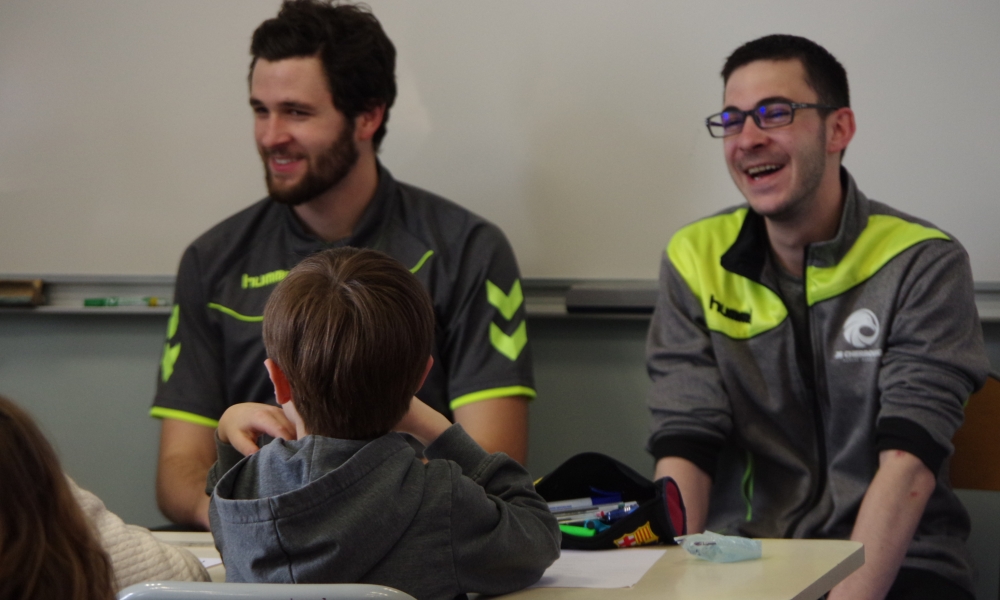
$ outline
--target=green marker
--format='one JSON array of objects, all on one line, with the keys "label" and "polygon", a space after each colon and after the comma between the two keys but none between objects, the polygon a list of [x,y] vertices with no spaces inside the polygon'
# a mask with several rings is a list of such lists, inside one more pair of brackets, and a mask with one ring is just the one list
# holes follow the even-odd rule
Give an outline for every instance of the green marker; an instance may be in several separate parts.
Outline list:
[{"label": "green marker", "polygon": [[564,524],[560,524],[559,527],[562,532],[569,535],[580,537],[592,537],[596,534],[596,530],[585,527]]},{"label": "green marker", "polygon": [[143,306],[154,307],[171,305],[168,299],[156,297],[136,297],[124,296],[122,297],[115,296],[111,297],[91,298],[84,299],[84,307],[109,307],[132,306]]}]

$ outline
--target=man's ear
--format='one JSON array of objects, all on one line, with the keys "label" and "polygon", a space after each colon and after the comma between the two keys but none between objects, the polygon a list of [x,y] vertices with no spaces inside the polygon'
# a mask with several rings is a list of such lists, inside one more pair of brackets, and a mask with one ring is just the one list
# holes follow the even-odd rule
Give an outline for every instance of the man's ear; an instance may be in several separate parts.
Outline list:
[{"label": "man's ear", "polygon": [[356,115],[354,125],[355,127],[354,134],[357,141],[371,141],[373,137],[383,122],[386,108],[385,105],[380,105],[362,113]]},{"label": "man's ear", "polygon": [[855,117],[853,111],[848,107],[840,108],[828,117],[827,124],[827,147],[826,149],[828,153],[840,153],[845,150],[855,134],[856,128]]},{"label": "man's ear", "polygon": [[434,363],[434,360],[432,356],[429,356],[425,370],[423,375],[417,388],[417,392],[421,388],[422,388],[431,369]]},{"label": "man's ear", "polygon": [[293,400],[291,388],[286,376],[278,364],[269,358],[264,362],[275,390],[275,397],[279,405],[283,405],[289,401]]}]

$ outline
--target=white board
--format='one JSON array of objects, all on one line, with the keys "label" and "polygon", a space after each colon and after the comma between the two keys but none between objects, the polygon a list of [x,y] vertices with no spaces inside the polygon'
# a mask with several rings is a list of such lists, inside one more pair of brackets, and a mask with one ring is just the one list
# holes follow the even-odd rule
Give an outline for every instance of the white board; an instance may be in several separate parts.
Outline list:
[{"label": "white board", "polygon": [[[526,277],[655,278],[661,249],[679,226],[741,200],[725,169],[719,140],[709,139],[702,120],[720,107],[722,87],[718,73],[727,54],[744,41],[775,32],[803,34],[825,45],[848,69],[859,130],[844,160],[866,194],[929,220],[958,237],[971,252],[976,280],[999,281],[1000,167],[1000,3],[990,0],[858,0],[824,1],[508,0],[501,2],[375,0],[370,3],[397,47],[399,92],[381,157],[396,177],[451,198],[499,224],[511,239]],[[261,166],[253,145],[246,84],[249,38],[256,25],[277,11],[277,1],[247,0],[4,0],[0,5],[0,273],[170,274],[186,244],[214,223],[264,195]]]}]

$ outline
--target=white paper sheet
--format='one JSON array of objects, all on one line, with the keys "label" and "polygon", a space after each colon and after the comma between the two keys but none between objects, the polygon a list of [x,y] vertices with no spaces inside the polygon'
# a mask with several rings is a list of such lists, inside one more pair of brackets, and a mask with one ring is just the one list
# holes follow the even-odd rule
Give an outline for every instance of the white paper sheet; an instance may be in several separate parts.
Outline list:
[{"label": "white paper sheet", "polygon": [[214,566],[222,564],[222,560],[219,558],[200,558],[199,560],[206,569],[210,568]]},{"label": "white paper sheet", "polygon": [[563,550],[559,559],[547,569],[542,578],[531,587],[615,588],[624,588],[634,586],[649,569],[664,553],[666,549],[621,549],[617,550],[591,551]]}]

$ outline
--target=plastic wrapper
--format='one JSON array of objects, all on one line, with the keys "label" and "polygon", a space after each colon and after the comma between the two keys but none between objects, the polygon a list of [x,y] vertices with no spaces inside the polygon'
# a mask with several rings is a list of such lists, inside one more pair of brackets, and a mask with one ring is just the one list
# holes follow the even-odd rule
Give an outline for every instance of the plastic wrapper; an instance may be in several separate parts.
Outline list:
[{"label": "plastic wrapper", "polygon": [[723,535],[708,531],[702,533],[676,537],[675,540],[689,553],[699,558],[720,563],[734,562],[761,558],[762,553],[762,545],[761,541],[743,537]]}]

